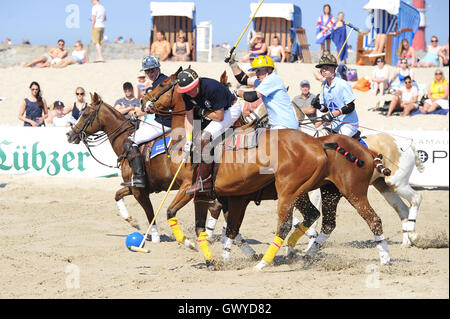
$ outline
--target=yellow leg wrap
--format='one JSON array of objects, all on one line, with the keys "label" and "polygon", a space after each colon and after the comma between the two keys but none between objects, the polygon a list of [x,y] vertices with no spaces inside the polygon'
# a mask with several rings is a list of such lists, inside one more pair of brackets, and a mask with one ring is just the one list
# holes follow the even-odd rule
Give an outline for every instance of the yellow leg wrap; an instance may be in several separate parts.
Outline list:
[{"label": "yellow leg wrap", "polygon": [[263,258],[264,261],[268,264],[270,264],[273,260],[278,251],[283,243],[284,240],[281,238],[277,236],[275,238],[267,250]]},{"label": "yellow leg wrap", "polygon": [[305,225],[301,224],[299,226],[295,228],[294,232],[292,233],[288,239],[288,246],[293,249],[297,243],[298,241],[305,233],[309,228],[304,226]]},{"label": "yellow leg wrap", "polygon": [[169,224],[174,234],[177,241],[177,242],[182,243],[186,240],[186,238],[180,227],[178,223],[178,219],[177,217],[173,217],[168,220],[169,222]]},{"label": "yellow leg wrap", "polygon": [[212,259],[212,253],[209,247],[207,239],[208,235],[207,236],[206,232],[201,232],[198,237],[197,239],[203,254],[205,259],[205,260],[209,261],[208,260]]}]

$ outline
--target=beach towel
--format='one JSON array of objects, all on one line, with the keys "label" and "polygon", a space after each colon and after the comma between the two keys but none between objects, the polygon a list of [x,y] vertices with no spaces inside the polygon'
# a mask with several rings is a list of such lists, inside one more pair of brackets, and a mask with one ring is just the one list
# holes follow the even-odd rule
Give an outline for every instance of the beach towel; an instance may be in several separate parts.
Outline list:
[{"label": "beach towel", "polygon": [[[346,42],[344,48],[343,45],[346,39],[347,35],[345,26],[344,26],[332,31],[331,36],[332,41],[336,47],[338,53],[340,50],[341,52],[341,53],[338,60],[343,61],[347,59],[348,55],[348,46]],[[341,50],[342,46],[343,47],[342,51]]]},{"label": "beach towel", "polygon": [[432,114],[447,115],[449,111],[448,109],[440,109],[436,110],[432,112],[425,114],[420,112],[420,110],[416,110],[409,115],[412,116],[421,114],[425,115],[430,114]]},{"label": "beach towel", "polygon": [[[318,19],[316,25],[316,43],[319,44],[323,44],[326,39],[330,38],[331,34],[331,30],[334,25],[335,21],[335,20],[334,16],[330,16],[327,21],[323,21],[323,15],[321,15]],[[321,26],[324,26],[328,28],[322,31]]]}]

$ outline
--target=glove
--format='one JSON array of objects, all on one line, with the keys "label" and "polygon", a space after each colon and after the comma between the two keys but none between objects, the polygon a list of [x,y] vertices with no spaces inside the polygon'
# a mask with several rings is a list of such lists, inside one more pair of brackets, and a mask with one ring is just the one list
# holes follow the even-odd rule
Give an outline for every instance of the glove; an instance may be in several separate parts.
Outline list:
[{"label": "glove", "polygon": [[333,121],[334,119],[333,115],[330,113],[326,113],[326,114],[321,117],[321,118],[324,122],[328,122],[329,123]]},{"label": "glove", "polygon": [[236,56],[235,50],[231,49],[225,56],[225,62],[228,62],[230,66],[231,66],[235,65],[237,61],[235,59],[235,54]]},{"label": "glove", "polygon": [[192,140],[188,139],[187,139],[185,144],[183,150],[186,155],[189,155],[191,153],[192,145],[193,145]]},{"label": "glove", "polygon": [[138,120],[138,116],[137,116],[136,112],[133,112],[130,116],[130,120],[133,121],[137,121]]},{"label": "glove", "polygon": [[317,96],[313,98],[311,102],[311,106],[315,108],[316,109],[320,110],[322,107],[322,105],[320,103],[320,95],[318,94]]}]

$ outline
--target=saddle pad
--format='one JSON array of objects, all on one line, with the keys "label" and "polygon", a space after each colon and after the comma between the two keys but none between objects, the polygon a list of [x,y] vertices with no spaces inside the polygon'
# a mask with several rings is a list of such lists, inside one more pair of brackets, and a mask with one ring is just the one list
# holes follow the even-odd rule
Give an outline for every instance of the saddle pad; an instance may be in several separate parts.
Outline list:
[{"label": "saddle pad", "polygon": [[259,128],[255,130],[253,129],[234,133],[225,140],[225,150],[234,150],[247,149],[256,148],[258,145],[260,133],[266,129],[264,128]]},{"label": "saddle pad", "polygon": [[[150,159],[165,152],[164,142],[163,138],[162,138],[157,141],[154,144],[151,151],[150,155]],[[166,136],[166,145],[169,146],[172,138],[171,136]]]}]

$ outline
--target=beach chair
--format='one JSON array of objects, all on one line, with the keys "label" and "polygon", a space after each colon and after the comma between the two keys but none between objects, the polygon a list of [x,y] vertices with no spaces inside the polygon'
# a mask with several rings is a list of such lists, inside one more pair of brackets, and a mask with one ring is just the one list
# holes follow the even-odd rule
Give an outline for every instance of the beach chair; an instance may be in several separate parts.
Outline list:
[{"label": "beach chair", "polygon": [[194,2],[154,2],[150,2],[150,7],[152,19],[152,26],[150,34],[150,47],[154,39],[154,35],[159,31],[163,31],[167,40],[170,44],[172,48],[177,39],[177,33],[182,29],[186,34],[186,42],[188,42],[191,50],[191,60],[196,62],[196,48],[195,25],[195,6]]},{"label": "beach chair", "polygon": [[[298,55],[302,56],[304,62],[311,63],[311,57],[305,31],[301,26],[301,11],[299,7],[290,3],[263,3],[259,9],[253,20],[252,28],[248,34],[251,35],[257,32],[263,33],[265,42],[268,48],[271,44],[271,42],[274,36],[278,36],[280,40],[280,45],[285,48],[286,60],[288,60],[292,53],[297,47]],[[250,7],[251,13],[251,17],[258,6],[258,3],[251,3]],[[251,37],[249,36],[249,41]]]},{"label": "beach chair", "polygon": [[[394,65],[398,64],[399,58],[397,54],[398,48],[402,40],[406,38],[412,46],[412,41],[419,27],[420,21],[420,13],[417,9],[403,1],[399,0],[379,1],[371,0],[362,8],[369,13],[372,20],[372,28],[366,32],[358,34],[356,56],[356,61],[364,65],[373,65],[377,57],[384,56],[386,64]],[[374,26],[375,18],[382,29],[393,30],[387,34],[387,38],[384,54],[370,54],[374,46],[374,41],[377,31]]]}]

